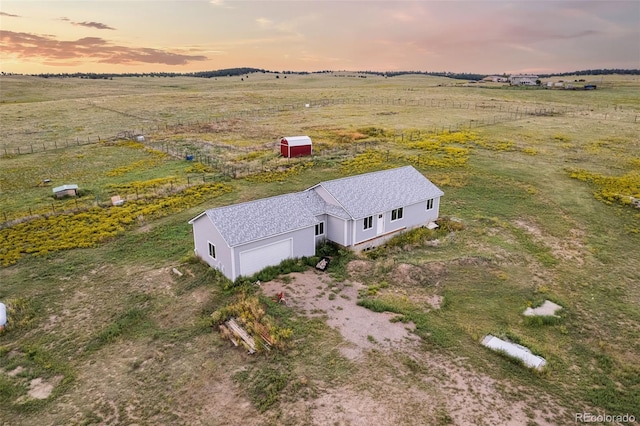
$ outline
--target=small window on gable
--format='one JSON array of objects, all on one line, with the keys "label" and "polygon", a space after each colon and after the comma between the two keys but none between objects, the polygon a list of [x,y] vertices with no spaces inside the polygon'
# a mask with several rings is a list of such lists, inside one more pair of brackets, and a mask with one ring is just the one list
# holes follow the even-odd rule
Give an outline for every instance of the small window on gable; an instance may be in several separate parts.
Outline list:
[{"label": "small window on gable", "polygon": [[395,209],[391,211],[391,220],[393,221],[398,220],[403,218],[403,208],[401,207],[402,208]]},{"label": "small window on gable", "polygon": [[428,201],[427,199],[426,206],[426,210],[431,210],[433,207],[434,200],[433,199],[429,199]]},{"label": "small window on gable", "polygon": [[324,222],[321,222],[315,225],[315,236],[325,235],[324,234]]},{"label": "small window on gable", "polygon": [[215,245],[211,243],[208,244],[209,250],[209,256],[215,259],[216,257]]},{"label": "small window on gable", "polygon": [[371,216],[364,218],[364,230],[366,230],[372,228],[373,221],[373,217]]}]

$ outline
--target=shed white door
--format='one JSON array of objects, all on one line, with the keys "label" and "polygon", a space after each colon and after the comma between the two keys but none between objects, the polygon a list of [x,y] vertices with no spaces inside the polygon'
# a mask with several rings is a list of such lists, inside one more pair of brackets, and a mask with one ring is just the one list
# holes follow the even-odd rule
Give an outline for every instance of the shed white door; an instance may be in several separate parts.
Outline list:
[{"label": "shed white door", "polygon": [[239,258],[240,262],[240,274],[244,276],[249,276],[261,270],[267,266],[275,265],[279,264],[282,260],[293,257],[292,246],[292,239],[287,239],[281,241],[269,244],[256,248],[240,252]]}]

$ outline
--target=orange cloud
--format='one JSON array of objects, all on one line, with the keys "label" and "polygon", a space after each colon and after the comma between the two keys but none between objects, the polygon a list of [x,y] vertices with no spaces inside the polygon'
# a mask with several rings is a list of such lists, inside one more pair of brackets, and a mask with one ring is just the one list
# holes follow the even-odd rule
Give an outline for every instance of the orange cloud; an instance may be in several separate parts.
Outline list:
[{"label": "orange cloud", "polygon": [[129,65],[143,63],[173,65],[185,65],[194,61],[203,61],[209,59],[205,56],[199,55],[187,55],[150,48],[133,48],[115,45],[99,37],[87,37],[71,41],[63,41],[57,40],[50,36],[45,36],[28,33],[0,30],[0,49],[4,55],[11,55],[21,58],[34,59],[49,63],[59,63],[63,60],[93,59],[96,63]]}]

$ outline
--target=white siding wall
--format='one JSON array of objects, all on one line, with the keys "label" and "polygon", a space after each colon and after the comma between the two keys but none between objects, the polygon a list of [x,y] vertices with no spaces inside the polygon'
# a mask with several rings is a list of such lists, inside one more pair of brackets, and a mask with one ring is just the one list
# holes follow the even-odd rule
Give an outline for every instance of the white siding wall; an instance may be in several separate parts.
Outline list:
[{"label": "white siding wall", "polygon": [[[355,242],[350,243],[353,245],[365,240],[375,238],[377,234],[378,218],[378,213],[371,215],[373,216],[372,223],[372,227],[364,231],[364,219],[359,219],[354,221],[353,224],[355,227]],[[388,221],[385,217],[385,221],[389,222]]]},{"label": "white siding wall", "polygon": [[335,242],[341,245],[345,246],[347,245],[346,234],[346,221],[342,219],[333,216],[327,215],[327,221],[325,225],[325,232],[327,239]]},{"label": "white siding wall", "polygon": [[[211,266],[219,270],[228,278],[233,280],[232,265],[232,250],[223,239],[211,221],[206,215],[202,215],[193,222],[193,226],[195,253],[198,256]],[[216,259],[210,258],[208,245],[209,241],[215,245],[216,253]]]},{"label": "white siding wall", "polygon": [[[434,200],[432,209],[426,211],[426,201],[403,207],[403,215],[402,219],[391,221],[391,211],[383,212],[384,220],[384,230],[383,234],[387,234],[404,228],[409,229],[425,225],[429,222],[438,218],[439,210],[439,197]],[[372,215],[373,217],[373,227],[364,231],[364,219],[358,219],[355,223],[356,230],[355,235],[356,239],[354,245],[373,238],[377,238],[378,222],[378,213]]]},{"label": "white siding wall", "polygon": [[439,218],[439,213],[440,197],[438,197],[434,199],[433,203],[433,207],[432,209],[427,211],[427,222],[435,221],[435,220]]}]

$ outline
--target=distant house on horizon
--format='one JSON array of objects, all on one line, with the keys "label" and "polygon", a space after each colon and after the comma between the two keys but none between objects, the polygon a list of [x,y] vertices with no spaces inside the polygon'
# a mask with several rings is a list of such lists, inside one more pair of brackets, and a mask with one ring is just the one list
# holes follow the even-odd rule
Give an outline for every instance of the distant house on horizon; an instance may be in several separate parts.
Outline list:
[{"label": "distant house on horizon", "polygon": [[538,84],[539,79],[539,75],[529,74],[514,74],[509,77],[509,81],[510,85],[518,86],[521,85],[529,85],[534,86]]},{"label": "distant house on horizon", "polygon": [[509,81],[508,77],[495,75],[491,75],[484,78],[483,77],[483,81],[492,82],[505,83]]}]

